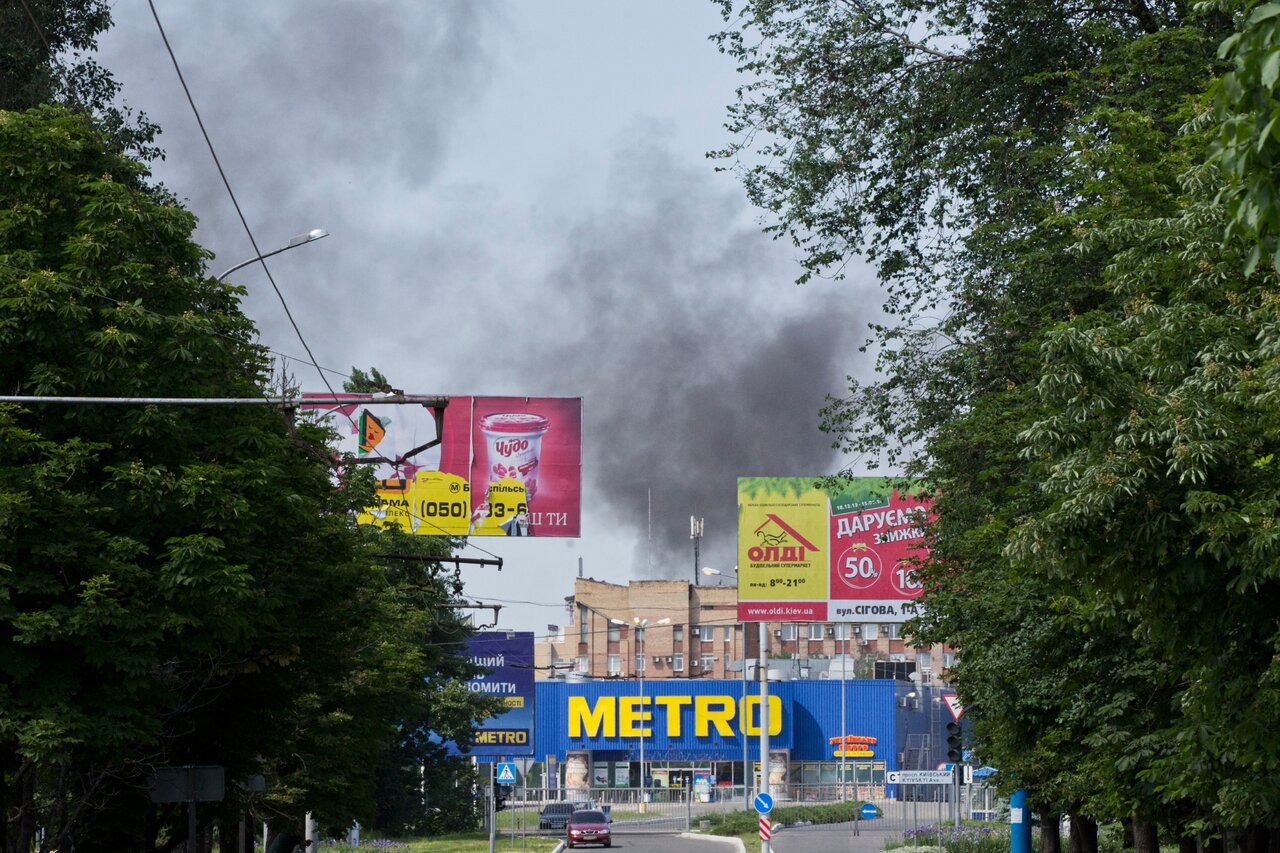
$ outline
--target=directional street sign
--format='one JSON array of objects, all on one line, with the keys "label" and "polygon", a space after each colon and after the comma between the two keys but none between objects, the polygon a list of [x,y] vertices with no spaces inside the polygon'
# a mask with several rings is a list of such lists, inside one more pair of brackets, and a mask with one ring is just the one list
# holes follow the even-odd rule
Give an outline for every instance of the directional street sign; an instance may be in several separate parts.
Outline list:
[{"label": "directional street sign", "polygon": [[496,765],[496,772],[495,779],[498,784],[515,784],[517,780],[516,766],[514,762],[501,762]]},{"label": "directional street sign", "polygon": [[756,811],[761,815],[766,815],[771,812],[774,805],[774,801],[772,795],[763,792],[758,794],[753,801],[753,805]]},{"label": "directional street sign", "polygon": [[886,773],[886,783],[891,784],[917,784],[934,785],[951,784],[953,780],[953,772],[946,770],[903,770],[901,771],[890,771]]}]

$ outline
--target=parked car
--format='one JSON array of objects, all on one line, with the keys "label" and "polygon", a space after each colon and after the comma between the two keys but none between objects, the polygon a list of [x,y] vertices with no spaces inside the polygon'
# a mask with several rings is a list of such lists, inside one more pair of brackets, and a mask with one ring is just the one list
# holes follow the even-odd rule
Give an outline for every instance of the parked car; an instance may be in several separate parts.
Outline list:
[{"label": "parked car", "polygon": [[569,818],[566,829],[566,847],[571,848],[584,844],[599,844],[606,848],[611,847],[610,819],[600,809],[580,809],[574,811]]},{"label": "parked car", "polygon": [[568,822],[574,811],[590,808],[591,803],[576,801],[547,803],[542,809],[539,816],[539,830],[565,830]]}]

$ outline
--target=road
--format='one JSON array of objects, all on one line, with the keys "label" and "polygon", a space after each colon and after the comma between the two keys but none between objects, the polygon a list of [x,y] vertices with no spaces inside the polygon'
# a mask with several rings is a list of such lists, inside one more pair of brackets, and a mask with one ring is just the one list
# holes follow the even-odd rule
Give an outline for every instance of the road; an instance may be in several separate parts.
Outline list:
[{"label": "road", "polygon": [[[888,828],[882,829],[869,829],[866,822],[859,826],[859,834],[854,835],[854,823],[840,823],[808,826],[790,826],[776,833],[772,841],[772,850],[776,853],[880,853],[886,841],[901,837],[901,831]],[[753,849],[748,845],[749,853]]]}]

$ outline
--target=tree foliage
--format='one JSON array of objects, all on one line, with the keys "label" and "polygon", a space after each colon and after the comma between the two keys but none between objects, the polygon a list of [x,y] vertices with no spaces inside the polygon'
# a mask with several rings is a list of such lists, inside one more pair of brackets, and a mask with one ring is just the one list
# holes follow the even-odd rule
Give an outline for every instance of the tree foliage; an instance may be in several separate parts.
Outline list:
[{"label": "tree foliage", "polygon": [[[824,426],[857,461],[885,461],[938,487],[928,558],[919,566],[927,609],[910,627],[918,640],[954,643],[961,658],[950,674],[970,709],[980,755],[1027,786],[1038,809],[1185,831],[1276,825],[1274,722],[1277,641],[1273,471],[1273,274],[1254,272],[1249,240],[1267,243],[1275,180],[1270,168],[1272,67],[1270,3],[1243,17],[1234,9],[1148,1],[1108,6],[1071,2],[792,0],[720,3],[732,28],[717,39],[748,76],[729,115],[733,143],[725,151],[774,232],[795,242],[810,274],[836,274],[859,253],[873,260],[885,292],[884,315],[868,342],[880,375],[824,410]],[[1246,31],[1218,52],[1237,20]]]},{"label": "tree foliage", "polygon": [[[372,500],[371,480],[357,470],[335,479],[328,427],[303,420],[293,424],[276,406],[191,406],[28,403],[0,405],[0,806],[0,847],[27,853],[39,825],[47,849],[112,850],[149,848],[183,834],[180,807],[149,804],[146,783],[157,765],[214,764],[226,767],[229,797],[217,817],[233,822],[239,808],[294,821],[308,808],[336,827],[374,817],[377,767],[403,743],[406,724],[462,739],[490,709],[448,685],[473,670],[460,651],[468,630],[448,607],[459,589],[438,563],[384,559],[388,553],[447,556],[451,542],[408,539],[354,525],[355,510]],[[142,165],[119,154],[84,115],[44,106],[27,112],[0,112],[0,381],[7,395],[255,398],[270,384],[269,363],[238,303],[243,291],[204,275],[208,254],[190,239],[195,217],[151,191]],[[267,777],[266,797],[243,795],[236,784],[257,773]],[[437,761],[436,752],[417,750],[418,760]]]}]

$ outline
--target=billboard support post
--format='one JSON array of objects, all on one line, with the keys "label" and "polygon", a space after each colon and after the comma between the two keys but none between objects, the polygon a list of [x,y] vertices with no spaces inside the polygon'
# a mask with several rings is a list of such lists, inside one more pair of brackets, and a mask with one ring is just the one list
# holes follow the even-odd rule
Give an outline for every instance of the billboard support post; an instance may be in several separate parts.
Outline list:
[{"label": "billboard support post", "polygon": [[[770,794],[769,765],[769,753],[770,749],[768,701],[769,697],[768,676],[768,622],[758,622],[760,648],[759,653],[760,739],[760,778],[759,793]],[[770,853],[771,847],[770,841],[762,835],[761,842],[761,853]]]},{"label": "billboard support post", "polygon": [[495,775],[496,761],[489,761],[490,770],[487,802],[488,824],[488,853],[494,853],[496,837],[496,780]]}]

